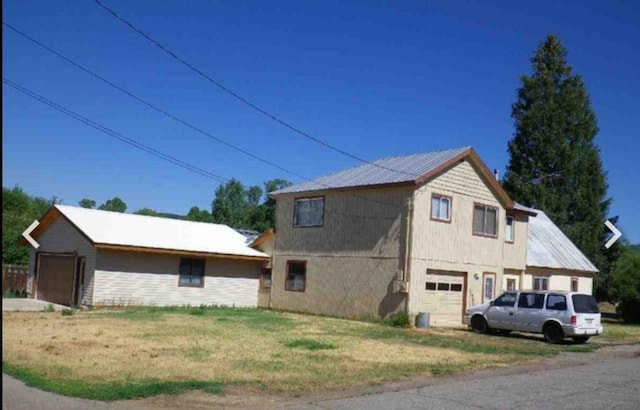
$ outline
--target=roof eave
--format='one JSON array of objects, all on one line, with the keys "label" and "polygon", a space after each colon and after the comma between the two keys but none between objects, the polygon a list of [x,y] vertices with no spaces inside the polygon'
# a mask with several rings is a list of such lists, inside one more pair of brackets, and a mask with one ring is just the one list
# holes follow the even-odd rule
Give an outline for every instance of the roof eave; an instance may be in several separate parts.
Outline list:
[{"label": "roof eave", "polygon": [[227,259],[252,260],[257,261],[267,261],[271,258],[267,255],[263,256],[259,255],[244,255],[215,252],[208,252],[194,251],[175,249],[160,248],[125,245],[102,243],[96,243],[95,245],[96,249],[115,250],[136,252],[157,253],[171,254],[189,256],[194,256]]}]

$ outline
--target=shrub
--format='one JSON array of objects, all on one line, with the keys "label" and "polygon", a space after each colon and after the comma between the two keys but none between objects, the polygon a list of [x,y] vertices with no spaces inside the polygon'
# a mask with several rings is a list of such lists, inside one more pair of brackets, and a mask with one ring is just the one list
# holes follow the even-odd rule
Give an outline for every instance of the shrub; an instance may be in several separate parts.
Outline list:
[{"label": "shrub", "polygon": [[626,323],[640,323],[640,254],[636,252],[629,246],[624,246],[621,255],[615,263],[612,274],[612,293],[618,301],[617,312]]},{"label": "shrub", "polygon": [[46,305],[42,310],[44,312],[54,312],[55,310],[54,305],[50,303],[51,304]]},{"label": "shrub", "polygon": [[410,327],[410,322],[409,315],[405,312],[397,312],[388,317],[383,321],[388,325],[394,327]]},{"label": "shrub", "polygon": [[65,308],[61,310],[61,314],[64,316],[71,316],[75,314],[75,309]]}]

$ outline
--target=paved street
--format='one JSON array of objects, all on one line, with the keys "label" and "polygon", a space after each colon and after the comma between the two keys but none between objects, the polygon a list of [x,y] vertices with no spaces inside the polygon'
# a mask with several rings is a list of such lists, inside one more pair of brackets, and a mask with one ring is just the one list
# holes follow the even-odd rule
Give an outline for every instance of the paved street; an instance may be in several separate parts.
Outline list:
[{"label": "paved street", "polygon": [[[424,387],[344,398],[332,399],[325,397],[290,399],[285,398],[264,400],[260,398],[229,397],[221,398],[214,396],[193,394],[198,398],[194,399],[188,395],[161,399],[153,398],[133,402],[103,403],[64,397],[26,387],[23,383],[3,374],[3,409],[22,409],[26,410],[45,409],[86,409],[162,408],[268,407],[316,410],[321,409],[463,409],[556,409],[640,409],[640,346],[624,346],[611,350],[616,354],[602,354],[606,349],[590,354],[576,355],[580,359],[569,367],[548,369],[522,367],[522,372],[507,375],[491,371],[481,376],[437,379],[434,384]],[[553,365],[553,359],[547,359],[548,365]]]}]

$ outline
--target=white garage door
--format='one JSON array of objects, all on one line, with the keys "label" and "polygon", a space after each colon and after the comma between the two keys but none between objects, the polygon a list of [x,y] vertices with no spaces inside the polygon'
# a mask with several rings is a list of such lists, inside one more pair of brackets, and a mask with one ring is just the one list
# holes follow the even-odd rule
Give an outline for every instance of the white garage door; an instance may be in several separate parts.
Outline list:
[{"label": "white garage door", "polygon": [[465,282],[466,272],[460,272],[438,271],[427,270],[425,287],[426,297],[423,299],[425,304],[423,310],[430,313],[430,324],[436,326],[461,326],[462,320],[465,290]]}]

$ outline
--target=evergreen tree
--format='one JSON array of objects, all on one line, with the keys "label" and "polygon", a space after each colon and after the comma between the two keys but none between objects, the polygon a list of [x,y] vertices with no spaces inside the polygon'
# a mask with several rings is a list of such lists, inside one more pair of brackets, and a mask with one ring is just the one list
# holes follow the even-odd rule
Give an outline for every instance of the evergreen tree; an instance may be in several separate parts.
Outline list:
[{"label": "evergreen tree", "polygon": [[542,43],[531,60],[533,74],[521,76],[521,84],[516,102],[512,106],[512,117],[515,122],[515,133],[508,145],[510,159],[504,181],[504,187],[516,201],[543,210],[601,271],[595,282],[596,295],[602,299],[608,297],[609,272],[617,250],[606,251],[603,246],[607,234],[604,222],[611,200],[606,197],[608,187],[606,177],[595,140],[598,130],[596,115],[591,108],[588,94],[581,76],[575,74],[567,61],[567,51],[555,35],[550,35]]}]

